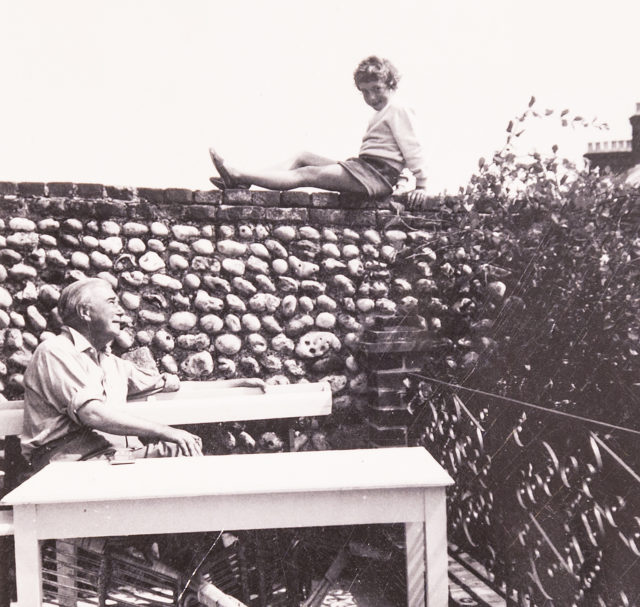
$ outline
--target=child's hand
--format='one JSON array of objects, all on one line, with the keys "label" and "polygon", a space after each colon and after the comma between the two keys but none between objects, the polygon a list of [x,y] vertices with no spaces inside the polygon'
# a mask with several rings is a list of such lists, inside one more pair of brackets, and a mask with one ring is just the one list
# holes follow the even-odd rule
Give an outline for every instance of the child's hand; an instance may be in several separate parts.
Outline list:
[{"label": "child's hand", "polygon": [[412,210],[425,208],[428,199],[426,190],[422,189],[415,189],[407,194],[408,208]]}]

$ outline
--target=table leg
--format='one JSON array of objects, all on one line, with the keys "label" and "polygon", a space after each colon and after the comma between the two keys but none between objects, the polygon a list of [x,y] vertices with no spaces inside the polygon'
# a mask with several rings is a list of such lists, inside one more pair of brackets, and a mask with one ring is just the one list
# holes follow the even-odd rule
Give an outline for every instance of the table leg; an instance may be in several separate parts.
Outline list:
[{"label": "table leg", "polygon": [[41,607],[43,603],[42,591],[41,560],[40,546],[37,535],[36,516],[36,505],[31,505],[14,506],[14,531],[16,566],[16,578],[18,607]]},{"label": "table leg", "polygon": [[433,488],[424,491],[424,522],[405,523],[407,567],[407,607],[448,607],[448,567],[446,521],[446,502],[445,489]]}]

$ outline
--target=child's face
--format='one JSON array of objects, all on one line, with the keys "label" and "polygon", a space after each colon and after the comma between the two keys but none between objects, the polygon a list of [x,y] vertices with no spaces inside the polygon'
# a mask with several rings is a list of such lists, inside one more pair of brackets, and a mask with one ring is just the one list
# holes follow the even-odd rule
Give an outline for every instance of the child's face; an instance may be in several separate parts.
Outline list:
[{"label": "child's face", "polygon": [[359,83],[358,88],[362,93],[365,103],[371,107],[378,111],[386,106],[391,96],[393,91],[387,87],[385,83],[378,81],[372,81],[368,82],[363,82]]}]

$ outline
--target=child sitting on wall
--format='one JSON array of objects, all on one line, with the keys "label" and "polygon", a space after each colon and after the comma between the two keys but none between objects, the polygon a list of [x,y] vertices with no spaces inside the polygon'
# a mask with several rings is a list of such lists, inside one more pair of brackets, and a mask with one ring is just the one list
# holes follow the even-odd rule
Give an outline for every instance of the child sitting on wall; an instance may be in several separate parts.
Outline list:
[{"label": "child sitting on wall", "polygon": [[213,148],[209,150],[212,161],[220,176],[211,178],[212,183],[222,189],[247,188],[253,185],[276,190],[287,190],[299,187],[314,187],[327,190],[365,194],[371,198],[382,198],[392,194],[403,169],[408,168],[415,178],[416,188],[407,194],[408,202],[413,206],[422,206],[426,201],[426,174],[422,147],[416,135],[412,111],[392,99],[400,77],[396,68],[388,60],[372,55],[361,62],[354,73],[355,85],[362,94],[365,102],[376,111],[370,121],[362,141],[358,157],[342,161],[337,161],[307,152],[300,154],[289,168],[281,170],[246,171],[229,166]]}]

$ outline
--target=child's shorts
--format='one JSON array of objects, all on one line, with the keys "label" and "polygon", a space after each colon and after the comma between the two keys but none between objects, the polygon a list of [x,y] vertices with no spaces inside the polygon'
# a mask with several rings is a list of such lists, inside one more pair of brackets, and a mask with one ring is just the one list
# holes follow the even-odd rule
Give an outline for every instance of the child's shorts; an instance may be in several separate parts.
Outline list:
[{"label": "child's shorts", "polygon": [[350,158],[345,161],[337,162],[366,189],[368,196],[374,198],[381,198],[391,195],[393,188],[399,176],[399,171],[380,158],[369,156],[360,156],[356,158]]}]

